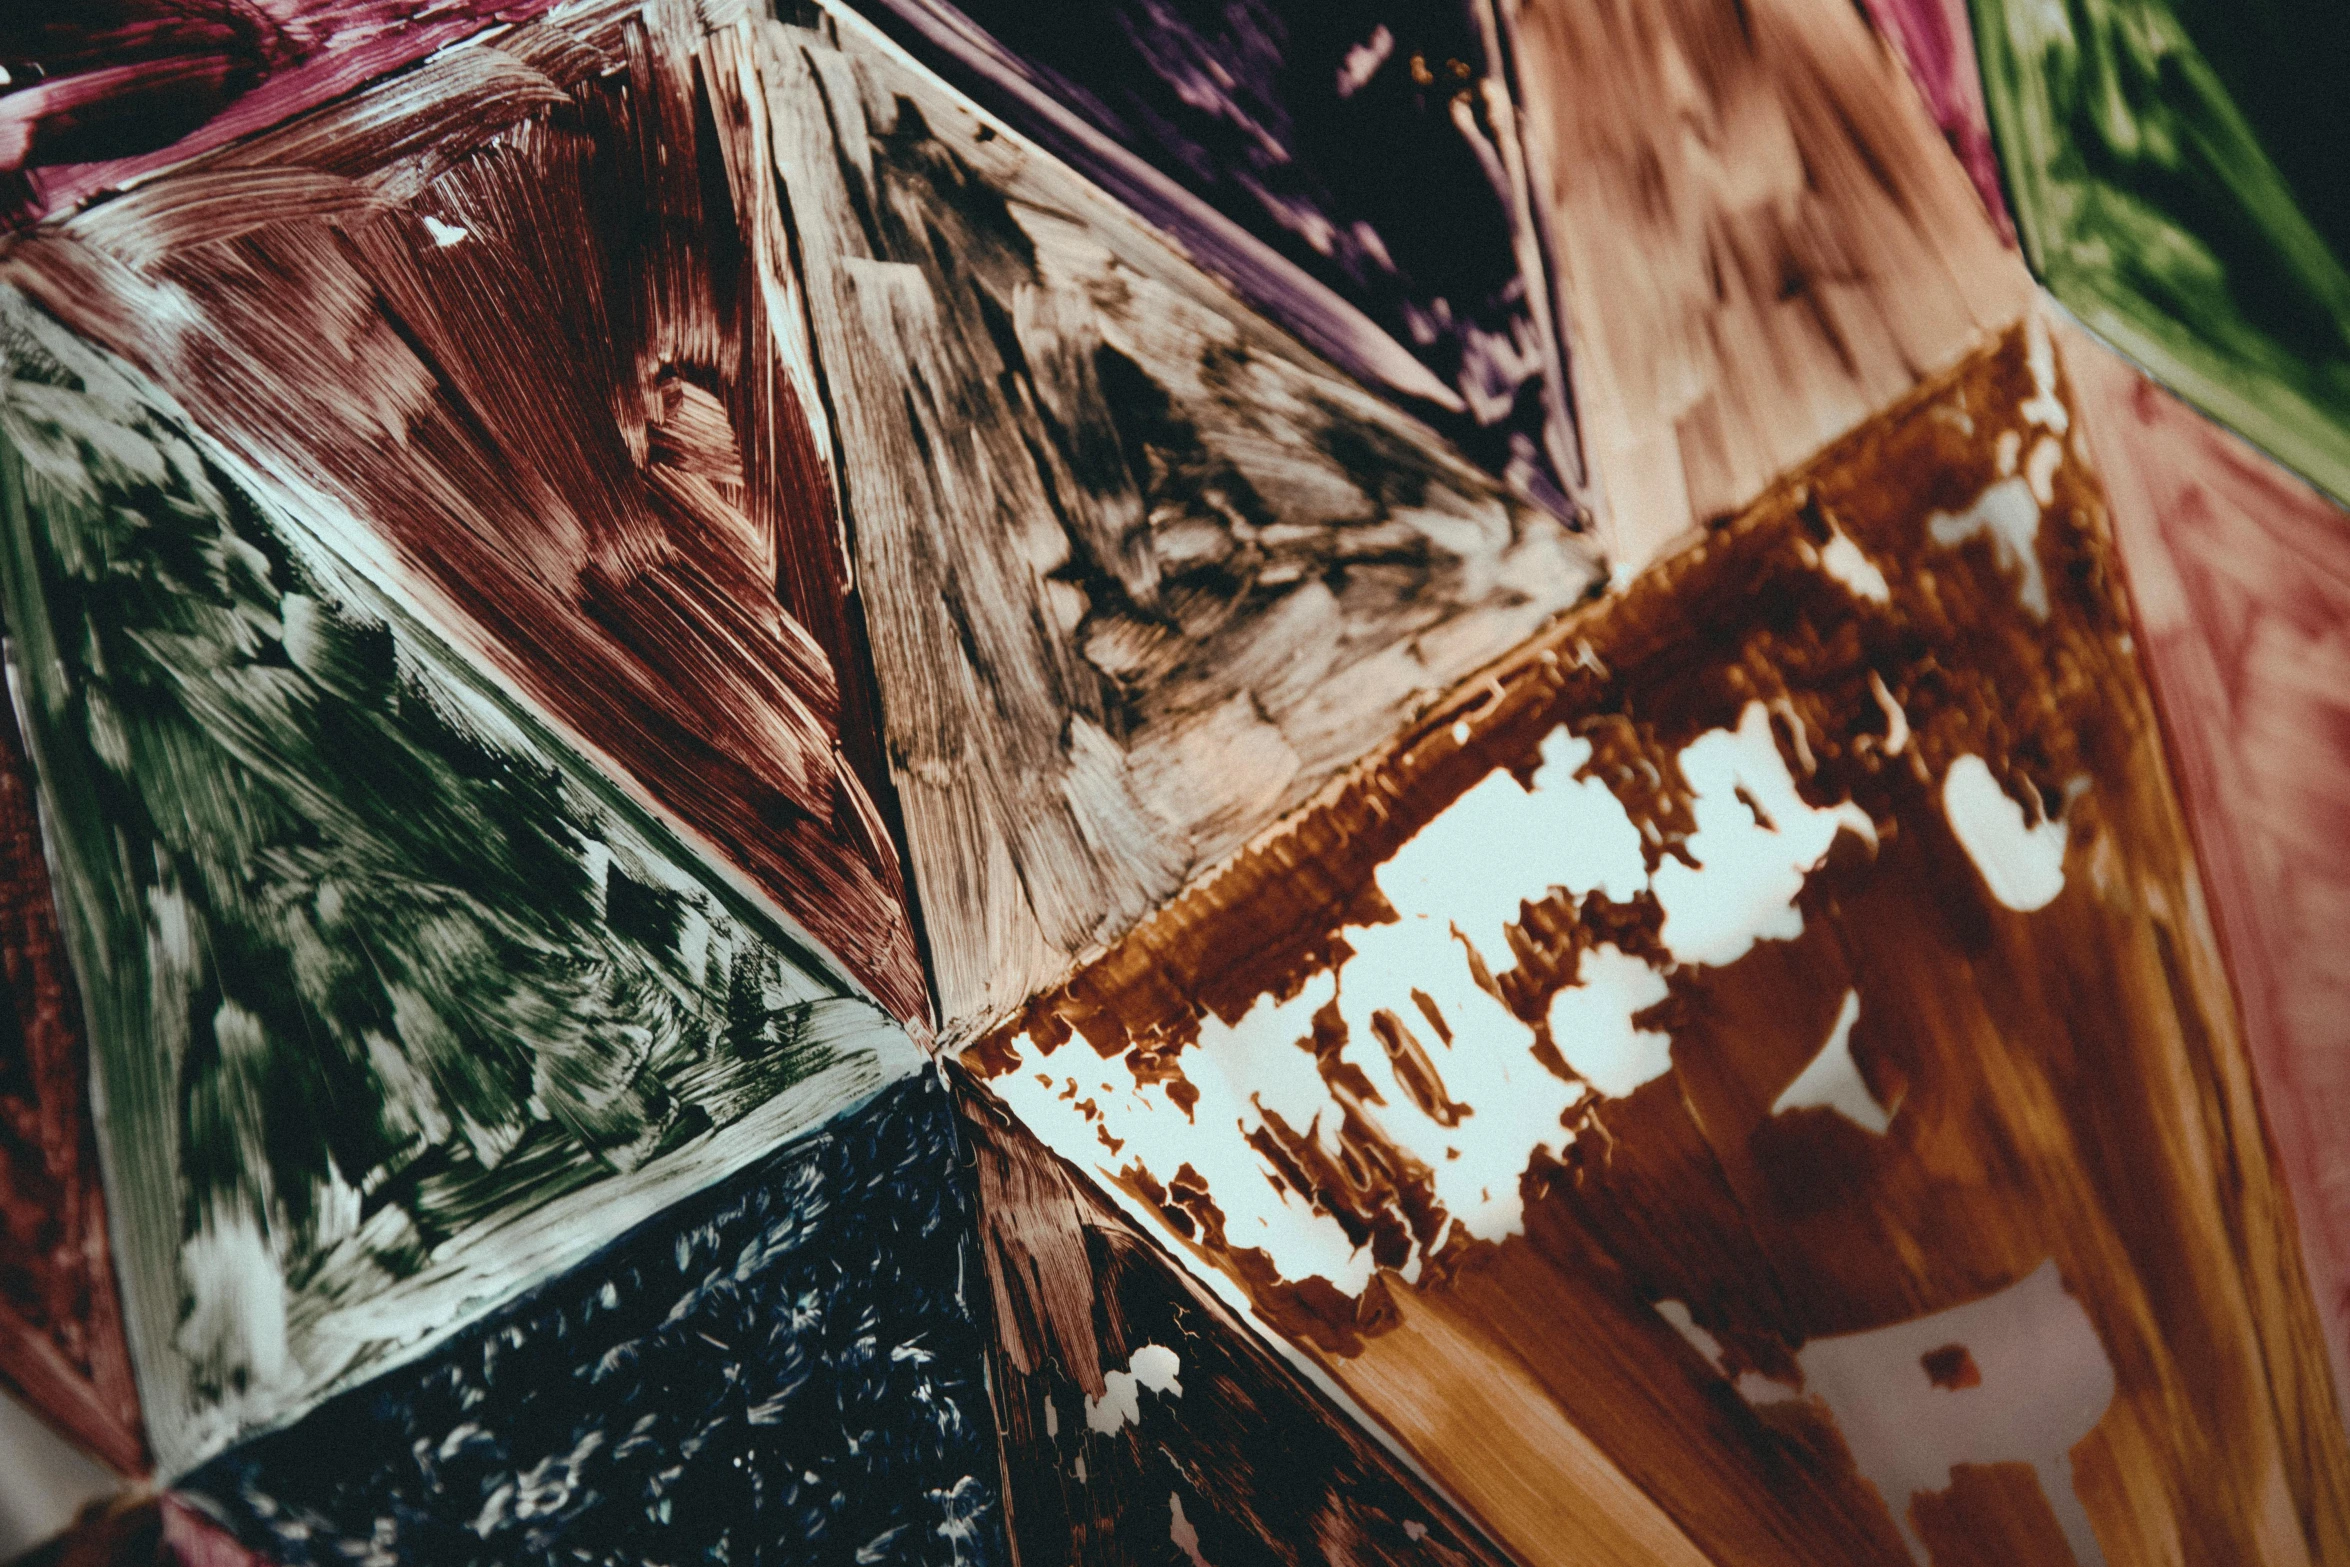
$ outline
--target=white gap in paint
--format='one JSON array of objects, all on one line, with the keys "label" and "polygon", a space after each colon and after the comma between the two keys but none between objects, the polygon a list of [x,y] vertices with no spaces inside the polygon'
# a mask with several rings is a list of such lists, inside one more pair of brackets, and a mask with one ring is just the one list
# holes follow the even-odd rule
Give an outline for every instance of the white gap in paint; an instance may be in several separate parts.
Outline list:
[{"label": "white gap in paint", "polygon": [[1947,821],[1995,899],[2013,911],[2030,912],[2048,905],[2064,887],[2064,859],[2069,831],[2061,818],[2028,825],[2024,809],[2001,788],[1981,757],[1968,752],[1953,761],[1943,779],[1942,802]]},{"label": "white gap in paint", "polygon": [[2018,408],[2020,416],[2029,423],[2039,426],[2058,436],[2064,435],[2069,427],[2069,413],[2055,394],[2056,366],[2053,345],[2045,318],[2036,309],[2027,319],[2027,366],[2034,383],[2034,395]]},{"label": "white gap in paint", "polygon": [[[1884,1499],[1921,1567],[1928,1567],[1930,1554],[1911,1522],[1911,1502],[1918,1493],[1948,1490],[1958,1464],[2030,1463],[2080,1567],[2102,1567],[2103,1553],[2074,1485],[2069,1451],[2099,1423],[2117,1387],[2110,1360],[2087,1314],[2065,1289],[2053,1259],[2013,1285],[1974,1302],[1887,1327],[1814,1340],[1797,1352],[1806,1390],[1825,1402],[1856,1465]],[[1935,1384],[1926,1357],[1962,1348],[1980,1380],[1965,1388]]]},{"label": "white gap in paint", "polygon": [[1133,1351],[1127,1370],[1105,1373],[1105,1392],[1098,1398],[1089,1396],[1086,1401],[1086,1423],[1089,1431],[1110,1436],[1128,1424],[1139,1425],[1141,1418],[1139,1390],[1146,1387],[1163,1394],[1180,1397],[1182,1390],[1178,1377],[1181,1361],[1174,1350],[1148,1342]]},{"label": "white gap in paint", "polygon": [[1911,737],[1911,730],[1905,711],[1892,695],[1879,675],[1872,669],[1869,677],[1872,694],[1886,716],[1887,733],[1883,743],[1884,752],[1889,756],[1898,756],[1905,750]]},{"label": "white gap in paint", "polygon": [[[1723,1346],[1710,1332],[1694,1322],[1685,1304],[1677,1299],[1656,1301],[1655,1309],[1707,1362],[1718,1375],[1728,1377]],[[1749,1369],[1734,1379],[1734,1389],[1751,1405],[1784,1402],[1801,1396],[1799,1389]]]},{"label": "white gap in paint", "polygon": [[1988,535],[1999,567],[2020,573],[2019,600],[2037,619],[2045,620],[2049,612],[2049,598],[2036,547],[2041,509],[2026,478],[2011,476],[1993,483],[1963,512],[1956,514],[1937,512],[1929,519],[1930,536],[1941,546],[1954,549],[1977,535]]},{"label": "white gap in paint", "polygon": [[1881,604],[1890,603],[1890,587],[1881,570],[1852,539],[1840,530],[1832,530],[1832,538],[1819,552],[1820,563],[1823,570],[1857,597]]},{"label": "white gap in paint", "polygon": [[1170,1540],[1188,1559],[1193,1567],[1212,1567],[1199,1549],[1199,1539],[1196,1529],[1186,1518],[1179,1493],[1170,1492],[1171,1513]]},{"label": "white gap in paint", "polygon": [[2000,431],[1994,446],[1996,469],[2001,478],[2016,474],[2022,444],[2022,434],[2013,429]]},{"label": "white gap in paint", "polygon": [[2063,459],[2062,447],[2054,437],[2043,436],[2035,445],[2025,467],[2026,480],[2038,504],[2044,509],[2054,503],[2054,476]]},{"label": "white gap in paint", "polygon": [[448,248],[469,237],[469,230],[462,226],[446,223],[428,215],[422,218],[429,234],[437,248]]},{"label": "white gap in paint", "polygon": [[[1508,964],[1507,927],[1553,889],[1626,901],[1651,887],[1665,910],[1664,943],[1678,962],[1732,962],[1758,940],[1794,938],[1803,927],[1793,899],[1842,829],[1874,839],[1873,823],[1850,803],[1818,810],[1800,799],[1763,704],[1749,703],[1736,730],[1708,731],[1680,753],[1698,827],[1685,846],[1699,866],[1668,858],[1651,883],[1637,828],[1603,781],[1576,777],[1593,748],[1559,728],[1544,741],[1530,790],[1499,769],[1475,785],[1379,868],[1374,878],[1399,919],[1341,931],[1353,954],[1336,970],[1313,975],[1287,1000],[1263,997],[1234,1025],[1208,1016],[1181,1066],[1198,1099],[1188,1109],[1078,1041],[1042,1059],[1025,1036],[1016,1043],[1025,1064],[994,1083],[1011,1108],[1051,1146],[1111,1179],[1137,1168],[1166,1183],[1187,1164],[1200,1174],[1223,1216],[1227,1245],[1264,1251],[1284,1280],[1320,1277],[1350,1296],[1367,1286],[1375,1266],[1333,1216],[1290,1187],[1248,1139],[1274,1126],[1335,1156],[1349,1111],[1425,1166],[1449,1225],[1429,1243],[1440,1249],[1452,1229],[1492,1242],[1523,1230],[1522,1177],[1538,1148],[1559,1159],[1575,1137],[1563,1121],[1592,1092],[1620,1096],[1670,1069],[1669,1038],[1634,1028],[1631,1018],[1666,995],[1664,980],[1646,961],[1605,946],[1584,954],[1578,982],[1553,1004],[1552,1041],[1581,1077],[1560,1076],[1532,1054],[1538,1036],[1476,981],[1471,952],[1493,973]],[[1310,1045],[1314,1013],[1333,1002],[1348,1031],[1336,1064],[1370,1084],[1373,1097],[1342,1096],[1325,1078]],[[1422,1055],[1438,1082],[1431,1104],[1407,1088],[1378,1028]],[[1415,1247],[1398,1272],[1416,1282],[1426,1252]]]},{"label": "white gap in paint", "polygon": [[1770,1112],[1775,1116],[1799,1109],[1816,1108],[1831,1109],[1873,1135],[1884,1136],[1899,1105],[1889,1109],[1879,1104],[1862,1079],[1850,1050],[1850,1034],[1861,1013],[1857,993],[1849,988],[1827,1040],[1816,1056],[1774,1101]]},{"label": "white gap in paint", "polygon": [[1634,1028],[1633,1016],[1665,999],[1669,991],[1664,977],[1642,959],[1624,954],[1612,944],[1602,944],[1581,955],[1577,984],[1561,988],[1552,998],[1547,1020],[1552,1040],[1569,1066],[1601,1095],[1621,1098],[1670,1069],[1670,1035]]},{"label": "white gap in paint", "polygon": [[1682,751],[1678,765],[1693,794],[1691,809],[1697,829],[1684,843],[1697,868],[1668,855],[1652,879],[1652,889],[1665,915],[1660,938],[1678,962],[1720,966],[1735,962],[1760,939],[1793,940],[1802,933],[1802,917],[1794,902],[1807,876],[1821,862],[1839,831],[1848,828],[1875,843],[1875,828],[1865,812],[1849,802],[1826,809],[1810,807],[1798,793],[1761,702],[1749,702],[1736,731],[1707,731]]}]

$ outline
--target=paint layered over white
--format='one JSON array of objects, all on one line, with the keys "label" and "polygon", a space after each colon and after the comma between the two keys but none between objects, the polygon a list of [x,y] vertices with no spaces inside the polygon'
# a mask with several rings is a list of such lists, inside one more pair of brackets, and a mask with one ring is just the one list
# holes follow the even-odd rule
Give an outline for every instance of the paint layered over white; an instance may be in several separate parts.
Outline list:
[{"label": "paint layered over white", "polygon": [[1888,1108],[1880,1104],[1864,1082],[1850,1049],[1850,1035],[1861,1014],[1857,992],[1848,989],[1827,1041],[1822,1048],[1771,1105],[1771,1114],[1778,1115],[1801,1109],[1818,1108],[1831,1109],[1871,1134],[1883,1136],[1899,1106]]},{"label": "paint layered over white", "polygon": [[[2104,1559],[2093,1527],[2074,1489],[2070,1450],[2096,1426],[2117,1390],[2112,1364],[2087,1314],[2065,1289],[2053,1259],[2010,1287],[1974,1302],[1888,1327],[1814,1340],[1797,1353],[1806,1391],[1825,1402],[1858,1468],[1881,1494],[1921,1567],[1931,1558],[1910,1517],[1914,1496],[1950,1488],[1956,1466],[2019,1462],[2031,1464],[2080,1567],[2100,1567]],[[1934,1384],[1924,1357],[1954,1347],[1963,1348],[1979,1374],[1979,1384],[1958,1389]]]},{"label": "paint layered over white", "polygon": [[1105,1373],[1105,1392],[1097,1398],[1089,1396],[1086,1401],[1086,1422],[1088,1429],[1098,1434],[1112,1435],[1127,1425],[1141,1424],[1140,1389],[1147,1388],[1168,1396],[1181,1396],[1180,1359],[1174,1350],[1148,1342],[1133,1351],[1127,1370],[1115,1370]]},{"label": "paint layered over white", "polygon": [[[1492,1242],[1523,1230],[1522,1178],[1538,1150],[1559,1159],[1575,1136],[1565,1118],[1591,1096],[1625,1095],[1670,1070],[1670,1039],[1634,1021],[1668,993],[1663,972],[1609,944],[1584,953],[1574,982],[1555,995],[1546,1021],[1553,1044],[1576,1076],[1556,1073],[1534,1055],[1537,1035],[1475,977],[1509,969],[1506,927],[1553,890],[1625,901],[1650,889],[1664,910],[1663,940],[1676,963],[1732,963],[1758,940],[1794,938],[1803,926],[1794,900],[1840,830],[1875,838],[1868,816],[1850,804],[1818,809],[1801,800],[1762,704],[1752,703],[1735,730],[1708,731],[1680,753],[1697,829],[1650,877],[1637,828],[1603,781],[1577,776],[1593,755],[1589,744],[1558,729],[1544,743],[1530,790],[1499,770],[1475,785],[1375,872],[1397,920],[1342,930],[1351,955],[1285,1000],[1264,997],[1234,1026],[1209,1017],[1180,1065],[1198,1100],[1189,1108],[1077,1041],[1042,1059],[1025,1036],[1016,1043],[1024,1064],[994,1084],[1014,1110],[1054,1147],[1112,1179],[1137,1168],[1164,1185],[1190,1166],[1222,1213],[1229,1247],[1264,1250],[1284,1279],[1322,1278],[1349,1295],[1368,1284],[1374,1264],[1334,1217],[1284,1182],[1250,1137],[1305,1138],[1335,1157],[1347,1115],[1423,1165],[1447,1221],[1429,1244],[1440,1249],[1454,1232]],[[1315,1013],[1333,1004],[1347,1034],[1327,1079],[1310,1043]],[[1414,1249],[1399,1272],[1416,1281],[1426,1252]]]},{"label": "paint layered over white", "polygon": [[1981,757],[1970,753],[1954,759],[1943,780],[1942,801],[1947,821],[1995,899],[2013,911],[2030,912],[2046,906],[2061,893],[2065,881],[2063,863],[2069,832],[2062,818],[2029,823],[2023,808],[2002,789]]},{"label": "paint layered over white", "polygon": [[1999,567],[2019,574],[2018,599],[2035,618],[2045,620],[2049,612],[2048,591],[2036,547],[2042,509],[2027,478],[2019,476],[2002,479],[1985,489],[1969,507],[1957,514],[1937,512],[1929,520],[1929,532],[1937,544],[1952,549],[1979,535],[1989,537]]}]

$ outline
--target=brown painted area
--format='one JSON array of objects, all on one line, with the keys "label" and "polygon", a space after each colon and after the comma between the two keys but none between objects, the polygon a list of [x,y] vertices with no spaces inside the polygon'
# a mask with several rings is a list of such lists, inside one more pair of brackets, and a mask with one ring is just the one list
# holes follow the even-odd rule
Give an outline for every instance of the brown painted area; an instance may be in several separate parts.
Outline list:
[{"label": "brown painted area", "polygon": [[[1982,538],[1937,545],[1928,519],[1962,510],[2000,476],[1998,435],[2040,436],[2018,416],[2033,389],[2020,328],[1869,424],[1697,545],[1435,706],[1397,742],[964,1059],[986,1074],[1082,1041],[1161,1076],[1177,1073],[1204,1010],[1231,1020],[1329,964],[1340,925],[1380,919],[1374,867],[1497,765],[1530,772],[1540,740],[1560,723],[1594,743],[1592,767],[1653,837],[1650,870],[1690,828],[1678,751],[1759,700],[1777,712],[1778,745],[1811,805],[1858,804],[1879,842],[1842,835],[1799,895],[1804,931],[1717,968],[1681,967],[1643,1024],[1671,1032],[1673,1071],[1620,1099],[1585,1099],[1566,1161],[1527,1169],[1525,1231],[1496,1246],[1455,1240],[1415,1288],[1386,1273],[1359,1300],[1275,1279],[1263,1253],[1218,1250],[1212,1186],[1130,1175],[1129,1200],[1157,1204],[1197,1265],[1222,1269],[1516,1553],[1541,1557],[1559,1495],[1611,1512],[1575,1450],[1499,1413],[1508,1400],[1546,1408],[1717,1562],[1810,1564],[1909,1560],[1891,1511],[1859,1474],[1825,1402],[1794,1395],[1805,1344],[1911,1320],[2006,1291],[2051,1258],[2109,1361],[2116,1393],[2071,1455],[2072,1486],[2110,1561],[2324,1562],[2350,1554],[2349,1454],[2327,1408],[2327,1362],[2150,701],[2131,638],[2102,491],[2077,438],[2064,442],[2033,549],[2050,597],[2044,623],[2019,601],[2023,576]],[[2063,892],[2029,914],[1999,904],[1943,816],[1940,783],[1959,755],[1978,755],[2014,801],[2030,790],[2069,824]],[[1646,892],[1626,905],[1558,896],[1524,907],[1496,992],[1531,1027],[1598,939],[1659,957],[1659,910]],[[1944,1566],[1995,1541],[2013,1562],[2066,1561],[2061,1525],[2016,1503],[2008,1454],[1971,1464],[1909,1517]],[[1848,987],[1860,998],[1851,1055],[1891,1126],[1877,1137],[1831,1111],[1769,1108],[1821,1047]],[[1426,1182],[1350,1121],[1346,1188],[1317,1186],[1316,1199],[1411,1226]],[[1883,570],[1891,603],[1862,601],[1816,564],[1838,531]],[[1701,1355],[1652,1308],[1679,1300],[1719,1352]],[[1896,751],[1872,676],[1901,704],[1911,733]],[[1461,1399],[1489,1411],[1465,1443]]]},{"label": "brown painted area", "polygon": [[109,1502],[91,1504],[67,1531],[13,1560],[7,1567],[269,1567],[265,1560],[250,1552],[200,1510],[173,1494],[139,1491]]},{"label": "brown painted area", "polygon": [[143,1471],[148,1461],[109,1252],[77,995],[62,952],[27,762],[12,714],[0,707],[0,971],[6,978],[0,1032],[0,1382],[94,1455],[125,1475]]},{"label": "brown painted area", "polygon": [[296,516],[362,558],[390,556],[395,577],[466,646],[613,763],[617,773],[768,892],[902,1020],[927,1021],[926,992],[886,813],[888,794],[831,482],[829,438],[815,404],[758,87],[739,29],[706,35],[690,4],[656,4],[562,30],[530,25],[442,54],[327,109],[235,145],[13,244],[0,271],[53,313],[154,376]]},{"label": "brown painted area", "polygon": [[1897,63],[1853,6],[1792,0],[1525,0],[1512,7],[1530,165],[1547,218],[1580,416],[1619,567],[1645,566],[1701,525],[1744,508],[1784,473],[2017,315],[2031,287]]},{"label": "brown painted area", "polygon": [[[1025,1131],[968,1091],[962,1103],[982,1200],[981,1229],[995,1331],[989,1367],[1017,1561],[1028,1567],[1111,1567],[1166,1558],[1176,1495],[1202,1555],[1219,1567],[1297,1567],[1325,1561],[1446,1567],[1498,1567],[1503,1559],[1387,1451],[1339,1412],[1152,1241]],[[1125,1371],[1137,1350],[1153,1343],[1177,1353],[1179,1393],[1140,1392],[1140,1420],[1107,1433],[1088,1430],[1086,1401],[1104,1397],[1105,1373]]]},{"label": "brown painted area", "polygon": [[[2151,679],[2216,925],[2243,1010],[2244,1030],[2325,1327],[2337,1392],[2350,1386],[2350,1018],[2350,515],[2239,439],[2199,416],[2083,332],[2061,336],[2088,438],[2105,475],[2113,521]],[[2297,1419],[2316,1427],[2340,1418],[2321,1383],[2279,1393],[2300,1396]]]}]

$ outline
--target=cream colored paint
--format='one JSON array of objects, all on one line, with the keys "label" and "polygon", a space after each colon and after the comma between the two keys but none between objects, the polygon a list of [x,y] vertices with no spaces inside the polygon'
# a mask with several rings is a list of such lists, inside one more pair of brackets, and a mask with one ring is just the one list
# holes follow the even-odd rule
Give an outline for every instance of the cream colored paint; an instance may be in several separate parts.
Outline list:
[{"label": "cream colored paint", "polygon": [[2002,789],[1981,757],[1970,753],[1958,757],[1947,770],[1942,787],[1942,805],[1950,827],[1995,899],[2011,910],[2030,913],[2051,903],[2062,891],[2068,829],[2062,819],[2028,822],[2024,809]]}]

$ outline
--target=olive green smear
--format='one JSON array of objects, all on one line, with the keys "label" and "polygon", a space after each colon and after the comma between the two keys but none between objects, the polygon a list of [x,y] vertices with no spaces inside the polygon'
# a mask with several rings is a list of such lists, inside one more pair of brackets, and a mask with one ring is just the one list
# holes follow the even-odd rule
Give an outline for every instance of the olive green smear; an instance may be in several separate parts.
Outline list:
[{"label": "olive green smear", "polygon": [[815,951],[723,883],[540,724],[233,473],[154,391],[13,298],[0,294],[0,578],[14,686],[36,762],[61,914],[85,995],[134,1352],[163,1464],[184,1463],[443,1332],[464,1303],[497,1296],[609,1237],[636,1206],[667,1200],[878,1087],[913,1047]]},{"label": "olive green smear", "polygon": [[2350,192],[2339,100],[2350,75],[2350,7],[2323,0],[1972,0],[1989,109],[2027,258],[2049,288],[2088,325],[2188,398],[2341,498],[2350,498]]}]

